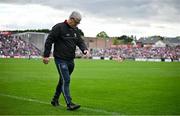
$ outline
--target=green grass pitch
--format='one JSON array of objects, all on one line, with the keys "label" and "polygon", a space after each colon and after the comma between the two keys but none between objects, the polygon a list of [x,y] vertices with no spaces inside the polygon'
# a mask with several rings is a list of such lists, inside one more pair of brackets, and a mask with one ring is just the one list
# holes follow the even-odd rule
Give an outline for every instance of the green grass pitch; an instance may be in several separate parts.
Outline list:
[{"label": "green grass pitch", "polygon": [[36,60],[32,59],[31,60],[25,59],[0,59],[0,115],[8,114],[9,115],[26,115],[24,114],[33,115],[33,114],[40,115],[82,115],[87,115],[92,114],[96,115],[101,114],[101,115],[108,114],[112,115],[115,114],[128,115],[132,114],[137,115],[141,114],[156,115],[173,115],[180,114],[180,62],[174,62],[169,63],[163,62],[145,62],[125,61],[123,62],[96,60],[75,60],[75,69],[71,77],[71,94],[74,102],[81,104],[82,107],[76,111],[67,111],[65,105],[64,99],[61,95],[60,102],[63,106],[55,107],[51,106],[50,103],[52,97],[58,80],[58,74],[53,59],[48,65],[44,65],[40,59]]}]

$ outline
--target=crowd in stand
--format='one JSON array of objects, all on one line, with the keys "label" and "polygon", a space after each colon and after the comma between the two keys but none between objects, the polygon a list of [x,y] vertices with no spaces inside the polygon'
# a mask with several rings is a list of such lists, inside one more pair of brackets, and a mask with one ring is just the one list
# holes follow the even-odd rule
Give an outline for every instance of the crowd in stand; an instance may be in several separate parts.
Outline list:
[{"label": "crowd in stand", "polygon": [[[124,48],[115,48],[99,49],[91,49],[90,52],[91,57],[103,57],[120,58],[126,59],[143,58],[147,58],[164,59],[172,59],[176,60],[180,59],[180,47],[173,47],[175,48],[169,47],[161,47],[157,48],[149,47],[145,48],[147,47],[138,48],[138,47],[127,48],[123,47]],[[76,52],[79,53],[81,52]]]},{"label": "crowd in stand", "polygon": [[[140,48],[136,47],[128,48],[122,47],[124,48],[115,48],[99,49],[91,49],[90,52],[90,57],[107,57],[117,59],[117,58],[126,59],[144,58],[155,59],[171,59],[176,60],[180,59],[180,47],[161,47],[157,48],[151,47],[144,47]],[[82,56],[81,52],[78,49],[76,53],[77,55],[78,56]]]},{"label": "crowd in stand", "polygon": [[41,51],[34,46],[34,45],[27,42],[26,42],[19,37],[15,36],[8,36],[0,35],[0,56],[8,56],[12,57],[17,56],[39,56],[41,52],[39,52]]},{"label": "crowd in stand", "polygon": [[[123,47],[119,48],[114,48],[98,49],[92,48],[94,49],[90,49],[90,57],[101,57],[118,58],[127,59],[142,58],[169,59],[177,60],[180,59],[180,47],[161,47],[157,48],[153,47]],[[17,56],[41,56],[41,51],[34,46],[34,45],[30,43],[25,41],[19,37],[15,36],[6,36],[0,35],[0,56],[8,56],[12,57]],[[77,58],[78,57],[84,56],[83,55],[80,50],[77,49],[76,54]]]}]

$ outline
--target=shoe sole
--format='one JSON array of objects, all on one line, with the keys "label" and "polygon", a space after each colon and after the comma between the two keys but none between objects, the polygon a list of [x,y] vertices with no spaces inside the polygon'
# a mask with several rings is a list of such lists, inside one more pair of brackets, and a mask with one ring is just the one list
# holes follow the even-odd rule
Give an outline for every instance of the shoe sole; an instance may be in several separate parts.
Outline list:
[{"label": "shoe sole", "polygon": [[71,108],[67,108],[67,110],[74,111],[72,110],[76,110],[80,108],[80,106],[76,106],[78,107]]}]

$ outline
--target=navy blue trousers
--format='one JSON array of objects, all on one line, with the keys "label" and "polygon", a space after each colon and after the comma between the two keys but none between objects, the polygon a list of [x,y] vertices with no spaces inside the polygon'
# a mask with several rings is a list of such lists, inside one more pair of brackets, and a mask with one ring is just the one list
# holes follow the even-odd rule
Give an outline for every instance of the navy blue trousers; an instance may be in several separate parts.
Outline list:
[{"label": "navy blue trousers", "polygon": [[60,95],[61,95],[62,92],[64,97],[65,98],[66,104],[70,104],[72,99],[70,93],[70,87],[69,89],[70,83],[70,76],[74,69],[74,60],[64,60],[57,58],[55,58],[55,62],[59,75],[59,81],[57,85],[55,94],[53,99],[56,100],[58,100]]}]

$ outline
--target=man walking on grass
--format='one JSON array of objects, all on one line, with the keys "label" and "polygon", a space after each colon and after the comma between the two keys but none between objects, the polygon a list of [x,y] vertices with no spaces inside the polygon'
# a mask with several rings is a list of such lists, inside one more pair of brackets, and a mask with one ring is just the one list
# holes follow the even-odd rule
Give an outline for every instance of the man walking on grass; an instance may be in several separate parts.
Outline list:
[{"label": "man walking on grass", "polygon": [[74,69],[74,62],[76,46],[78,46],[84,55],[90,54],[89,53],[89,52],[86,45],[81,37],[81,33],[77,26],[79,23],[80,25],[81,17],[81,16],[79,12],[75,11],[73,11],[69,17],[69,19],[64,21],[64,22],[56,24],[52,29],[47,38],[45,44],[45,48],[43,56],[43,62],[44,64],[48,64],[49,60],[49,57],[51,52],[52,44],[54,44],[54,49],[53,54],[55,62],[59,75],[59,81],[53,98],[52,99],[51,104],[54,106],[58,106],[59,104],[59,97],[62,92],[67,105],[67,110],[74,110],[80,108],[80,105],[76,104],[73,103],[72,100],[70,93],[69,84],[70,86],[70,76],[72,73]]}]

